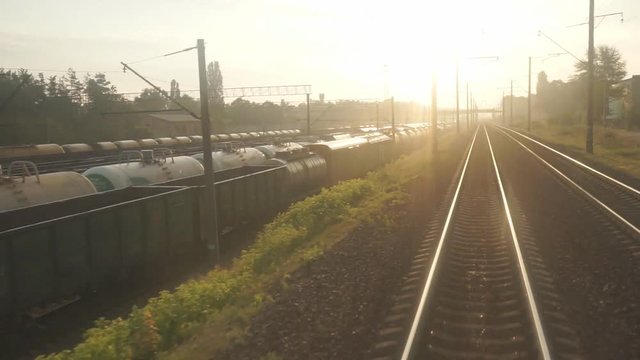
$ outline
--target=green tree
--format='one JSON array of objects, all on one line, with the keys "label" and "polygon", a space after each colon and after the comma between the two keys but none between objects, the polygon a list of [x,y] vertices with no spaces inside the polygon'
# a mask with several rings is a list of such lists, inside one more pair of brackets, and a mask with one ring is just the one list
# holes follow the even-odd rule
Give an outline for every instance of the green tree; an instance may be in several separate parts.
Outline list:
[{"label": "green tree", "polygon": [[134,99],[134,103],[138,109],[143,110],[163,110],[168,108],[168,100],[158,91],[154,89],[150,88],[146,88],[142,90],[141,94]]},{"label": "green tree", "polygon": [[223,76],[222,76],[218,61],[209,63],[207,70],[207,78],[208,86],[210,101],[215,104],[224,104],[223,81]]},{"label": "green tree", "polygon": [[[614,83],[623,79],[626,75],[626,63],[623,59],[619,51],[614,47],[602,45],[595,50],[594,67],[594,73],[596,79],[610,83]],[[587,62],[579,61],[574,65],[576,73],[573,78],[575,80],[585,79],[587,75]]]},{"label": "green tree", "polygon": [[207,70],[207,78],[209,97],[209,109],[213,125],[213,132],[220,132],[224,130],[223,127],[224,107],[223,77],[220,70],[219,63],[216,61],[209,63]]},{"label": "green tree", "polygon": [[[594,65],[594,75],[597,82],[593,91],[595,99],[594,106],[594,111],[601,114],[601,118],[604,122],[609,112],[609,97],[618,98],[622,96],[622,89],[613,89],[612,85],[622,80],[627,75],[626,64],[619,51],[614,47],[602,45],[595,50]],[[573,78],[577,82],[581,84],[584,89],[586,89],[587,68],[588,63],[580,61],[575,64],[576,73]]]},{"label": "green tree", "polygon": [[179,99],[181,96],[179,85],[179,83],[174,79],[172,79],[170,85],[171,83],[170,92],[170,97],[173,99]]},{"label": "green tree", "polygon": [[46,110],[44,105],[46,97],[45,81],[42,73],[35,77],[26,70],[8,71],[0,70],[0,145],[28,143],[35,141],[40,142],[47,141],[43,127],[43,121]]},{"label": "green tree", "polygon": [[66,75],[63,78],[64,87],[65,87],[74,103],[81,104],[84,91],[84,84],[79,79],[75,71],[71,68],[69,68]]}]

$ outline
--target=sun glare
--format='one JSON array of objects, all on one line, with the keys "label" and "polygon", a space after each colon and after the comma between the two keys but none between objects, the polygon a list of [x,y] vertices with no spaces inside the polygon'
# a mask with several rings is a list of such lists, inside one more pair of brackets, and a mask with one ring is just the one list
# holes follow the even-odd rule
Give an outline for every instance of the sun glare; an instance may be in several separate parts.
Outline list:
[{"label": "sun glare", "polygon": [[[385,61],[389,68],[388,83],[392,93],[415,100],[421,101],[430,96],[430,78],[435,74],[439,84],[439,92],[446,96],[455,90],[456,67],[459,67],[461,82],[476,81],[487,68],[469,63],[468,58],[479,56],[494,55],[485,53],[494,47],[491,39],[485,36],[485,31],[477,18],[479,14],[486,12],[486,7],[481,7],[473,2],[412,2],[404,2],[400,1],[393,13],[403,14],[389,19],[388,32],[380,34],[391,49]],[[483,17],[483,21],[491,20],[492,14]],[[460,11],[461,6],[468,8],[472,11]],[[386,9],[375,8],[380,12]]]}]

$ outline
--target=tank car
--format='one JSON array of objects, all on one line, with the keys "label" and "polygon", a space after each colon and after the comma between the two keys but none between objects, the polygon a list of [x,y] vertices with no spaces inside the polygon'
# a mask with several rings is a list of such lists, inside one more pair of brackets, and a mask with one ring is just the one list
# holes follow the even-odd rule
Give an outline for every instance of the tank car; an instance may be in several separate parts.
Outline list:
[{"label": "tank car", "polygon": [[157,150],[128,151],[123,153],[121,157],[125,162],[117,164],[92,167],[83,173],[95,186],[98,191],[105,191],[118,189],[133,186],[140,186],[169,181],[176,179],[200,175],[205,172],[200,162],[188,156],[172,156],[170,150],[156,149]]},{"label": "tank car", "polygon": [[33,162],[25,161],[15,161],[10,164],[5,174],[0,174],[0,212],[67,199],[96,193],[96,189],[92,183],[85,177],[75,172],[57,172],[45,174],[39,174],[37,167]]},{"label": "tank car", "polygon": [[75,154],[90,153],[94,151],[94,149],[91,145],[82,143],[74,143],[70,144],[65,144],[61,145],[65,152],[65,153],[70,154]]},{"label": "tank car", "polygon": [[202,138],[203,140],[202,136],[198,135],[191,135],[193,136],[189,136],[189,140],[190,139],[192,144],[195,145],[201,145],[203,141]]},{"label": "tank car", "polygon": [[[247,147],[236,147],[228,143],[223,145],[221,150],[215,151],[212,154],[214,171],[219,171],[247,166],[265,165],[267,160],[266,156],[258,149]],[[193,155],[193,158],[200,162],[203,162],[203,153]]]},{"label": "tank car", "polygon": [[288,147],[283,151],[277,151],[269,161],[269,164],[280,165],[285,165],[287,169],[286,183],[284,187],[288,197],[292,198],[317,188],[327,182],[326,181],[328,169],[326,160],[321,156],[315,153],[311,152],[306,148],[298,145],[300,147]]},{"label": "tank car", "polygon": [[340,181],[362,176],[369,170],[370,163],[373,157],[372,148],[369,144],[366,139],[359,137],[344,139],[306,145],[310,150],[320,155],[327,161],[328,169],[328,184],[334,184]]},{"label": "tank car", "polygon": [[174,138],[178,143],[181,146],[191,145],[192,141],[189,137],[185,136],[178,136]]},{"label": "tank car", "polygon": [[37,145],[28,145],[6,146],[0,147],[0,159],[24,159],[34,157],[43,157],[54,156],[64,154],[64,149],[60,145],[54,144],[39,144]]},{"label": "tank car", "polygon": [[139,143],[139,147],[142,148],[151,148],[157,146],[158,146],[158,142],[156,140],[152,139],[138,139],[137,142]]},{"label": "tank car", "polygon": [[260,151],[265,155],[267,159],[271,159],[275,157],[277,153],[285,153],[301,149],[303,149],[303,146],[297,143],[293,142],[286,142],[288,143],[273,144],[256,146],[255,148]]},{"label": "tank car", "polygon": [[115,143],[109,141],[105,141],[103,142],[98,142],[93,145],[93,147],[96,151],[101,152],[117,152],[119,148],[118,147]]},{"label": "tank car", "polygon": [[154,139],[157,143],[158,144],[162,146],[174,146],[178,144],[179,143],[177,139],[169,137],[161,137],[163,138],[158,138]]},{"label": "tank car", "polygon": [[120,150],[128,150],[137,149],[141,146],[140,145],[137,141],[133,140],[118,140],[113,142]]}]

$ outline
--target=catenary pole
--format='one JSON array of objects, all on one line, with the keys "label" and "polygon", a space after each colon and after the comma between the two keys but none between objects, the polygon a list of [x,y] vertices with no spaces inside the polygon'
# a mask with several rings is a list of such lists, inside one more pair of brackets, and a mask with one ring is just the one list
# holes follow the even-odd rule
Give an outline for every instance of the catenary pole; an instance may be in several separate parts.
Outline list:
[{"label": "catenary pole", "polygon": [[531,109],[532,105],[531,90],[532,75],[531,60],[531,56],[529,56],[528,61],[528,67],[529,71],[528,76],[528,90],[527,117],[527,129],[530,133],[531,129]]},{"label": "catenary pole", "polygon": [[391,104],[391,118],[392,134],[392,138],[395,142],[396,133],[395,120],[395,110],[394,97],[392,96],[390,100]]},{"label": "catenary pole", "polygon": [[457,132],[459,135],[460,131],[460,116],[459,95],[459,65],[457,62],[456,67],[456,126]]},{"label": "catenary pole", "polygon": [[510,114],[509,125],[512,126],[513,126],[513,80],[511,80],[510,100]]},{"label": "catenary pole", "polygon": [[208,86],[206,74],[205,48],[203,39],[198,39],[197,44],[200,92],[201,114],[200,118],[203,142],[203,158],[205,186],[204,208],[206,221],[204,225],[205,237],[208,252],[215,264],[219,264],[220,256],[218,232],[215,185],[215,181],[212,157],[210,120],[208,104]]},{"label": "catenary pole", "polygon": [[469,84],[467,81],[466,86],[466,114],[467,126],[467,130],[471,129],[470,128],[470,111],[469,106],[470,108],[469,88]]},{"label": "catenary pole", "polygon": [[437,150],[438,123],[437,94],[437,77],[435,73],[432,73],[432,78],[431,101],[431,115],[432,149],[432,153],[435,157]]},{"label": "catenary pole", "polygon": [[594,124],[593,101],[594,69],[594,58],[595,54],[594,49],[594,0],[590,0],[589,17],[589,28],[588,51],[588,59],[587,70],[588,74],[587,85],[587,118],[586,141],[586,152],[592,154],[593,152],[593,130]]},{"label": "catenary pole", "polygon": [[306,100],[307,122],[307,135],[311,135],[311,130],[310,111],[310,95],[308,92],[306,95]]}]

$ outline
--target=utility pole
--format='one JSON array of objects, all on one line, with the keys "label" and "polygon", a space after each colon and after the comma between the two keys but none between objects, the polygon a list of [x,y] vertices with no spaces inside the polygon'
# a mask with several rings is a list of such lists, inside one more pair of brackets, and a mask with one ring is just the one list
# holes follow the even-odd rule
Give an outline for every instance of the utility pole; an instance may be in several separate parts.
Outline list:
[{"label": "utility pole", "polygon": [[506,107],[504,89],[502,92],[502,118],[503,126],[506,126]]},{"label": "utility pole", "polygon": [[511,80],[511,84],[510,99],[510,116],[509,125],[512,126],[513,126],[513,80]]},{"label": "utility pole", "polygon": [[432,140],[432,153],[435,157],[437,150],[437,141],[438,125],[437,102],[437,78],[435,73],[432,73],[432,78],[431,115]]},{"label": "utility pole", "polygon": [[395,142],[396,131],[395,124],[395,119],[394,102],[394,98],[392,95],[390,102],[391,100],[391,116],[392,134],[392,138]]},{"label": "utility pole", "polygon": [[467,126],[467,130],[471,129],[470,128],[470,117],[469,119],[470,114],[469,110],[470,105],[469,90],[469,84],[467,81],[466,86],[466,114]]},{"label": "utility pole", "polygon": [[220,256],[218,232],[216,203],[215,181],[212,157],[210,130],[210,122],[208,104],[208,86],[206,72],[205,48],[203,39],[198,39],[197,44],[200,92],[201,114],[201,126],[203,142],[203,154],[205,189],[204,199],[205,225],[205,236],[208,253],[214,257],[215,264],[220,264]]},{"label": "utility pole", "polygon": [[379,120],[379,101],[376,101],[376,129],[378,130],[380,129]]},{"label": "utility pole", "polygon": [[532,75],[531,66],[531,56],[529,56],[528,61],[529,72],[528,81],[528,98],[527,111],[527,115],[528,123],[527,128],[530,133],[531,129],[531,109],[532,105],[531,90]]},{"label": "utility pole", "polygon": [[587,69],[588,73],[587,92],[587,122],[586,145],[586,153],[593,154],[593,128],[594,124],[593,103],[594,68],[594,55],[595,57],[594,48],[594,0],[590,0],[589,19],[589,28],[588,51],[588,65]]},{"label": "utility pole", "polygon": [[307,109],[306,107],[307,113],[307,134],[308,136],[311,135],[311,131],[310,114],[310,95],[308,92],[306,95],[306,103]]},{"label": "utility pole", "polygon": [[460,116],[459,99],[459,65],[457,62],[456,67],[456,125],[458,135],[460,132],[460,125],[459,123],[460,119],[459,114]]}]

